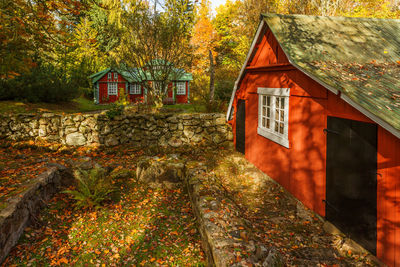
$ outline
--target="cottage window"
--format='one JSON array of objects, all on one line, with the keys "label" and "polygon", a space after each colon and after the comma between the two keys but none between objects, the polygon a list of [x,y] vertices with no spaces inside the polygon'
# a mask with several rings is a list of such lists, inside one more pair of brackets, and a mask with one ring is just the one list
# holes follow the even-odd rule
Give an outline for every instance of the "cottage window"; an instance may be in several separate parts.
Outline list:
[{"label": "cottage window", "polygon": [[141,88],[140,84],[130,84],[130,94],[141,94]]},{"label": "cottage window", "polygon": [[288,123],[289,101],[289,88],[258,88],[259,101],[258,116],[258,127],[257,131],[259,135],[263,136],[279,144],[288,148],[289,147],[288,136]]},{"label": "cottage window", "polygon": [[176,86],[177,88],[177,95],[185,95],[186,93],[186,82],[177,82]]},{"label": "cottage window", "polygon": [[110,71],[108,74],[108,80],[111,80],[112,78],[112,73]]},{"label": "cottage window", "polygon": [[118,73],[116,71],[114,74],[114,80],[118,80]]},{"label": "cottage window", "polygon": [[108,83],[108,95],[118,95],[118,88],[117,83]]}]

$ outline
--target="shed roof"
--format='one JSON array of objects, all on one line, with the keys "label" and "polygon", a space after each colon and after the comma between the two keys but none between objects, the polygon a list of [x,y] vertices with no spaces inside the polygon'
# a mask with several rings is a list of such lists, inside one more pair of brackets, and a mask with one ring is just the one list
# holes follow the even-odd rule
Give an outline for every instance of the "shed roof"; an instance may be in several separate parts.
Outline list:
[{"label": "shed roof", "polygon": [[[270,28],[292,65],[328,89],[336,93],[340,92],[343,99],[386,129],[400,138],[400,20],[386,19],[355,18],[294,15],[262,14],[260,26],[246,60],[249,60],[262,29],[266,25]],[[245,71],[246,62],[236,83],[232,96],[231,103],[236,89]],[[231,107],[228,111],[227,118],[231,115]]]},{"label": "shed roof", "polygon": [[262,17],[271,30],[292,64],[333,91],[339,91],[355,103],[390,125],[400,131],[400,20],[312,16],[298,15],[286,15],[266,14]]}]

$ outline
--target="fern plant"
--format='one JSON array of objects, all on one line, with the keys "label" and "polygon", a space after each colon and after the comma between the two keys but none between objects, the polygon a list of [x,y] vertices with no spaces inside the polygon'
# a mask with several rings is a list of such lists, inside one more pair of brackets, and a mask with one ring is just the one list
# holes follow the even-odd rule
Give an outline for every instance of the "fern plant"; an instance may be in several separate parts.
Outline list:
[{"label": "fern plant", "polygon": [[70,194],[75,201],[76,208],[96,208],[100,206],[105,201],[110,200],[111,194],[116,190],[113,184],[110,176],[107,176],[105,170],[101,168],[95,168],[88,171],[78,169],[74,171],[74,176],[77,182],[76,189],[74,190],[66,190],[62,192]]}]

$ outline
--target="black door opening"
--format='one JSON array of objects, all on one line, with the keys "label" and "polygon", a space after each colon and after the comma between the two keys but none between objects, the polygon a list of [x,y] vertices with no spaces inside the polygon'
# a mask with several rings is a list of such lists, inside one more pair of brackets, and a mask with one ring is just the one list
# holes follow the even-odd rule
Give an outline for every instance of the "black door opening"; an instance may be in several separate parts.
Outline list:
[{"label": "black door opening", "polygon": [[245,100],[239,99],[237,103],[236,120],[236,150],[244,154],[245,152]]},{"label": "black door opening", "polygon": [[326,129],[327,139],[326,200],[326,218],[347,235],[372,253],[376,255],[377,201],[377,126],[374,124],[332,117],[328,117],[328,128]]}]

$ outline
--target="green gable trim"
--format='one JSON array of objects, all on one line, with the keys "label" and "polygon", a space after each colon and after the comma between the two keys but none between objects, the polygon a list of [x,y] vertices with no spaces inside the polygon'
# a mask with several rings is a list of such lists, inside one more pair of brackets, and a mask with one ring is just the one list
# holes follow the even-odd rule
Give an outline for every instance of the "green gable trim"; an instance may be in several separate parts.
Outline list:
[{"label": "green gable trim", "polygon": [[332,91],[341,91],[343,99],[385,128],[394,128],[396,132],[390,131],[400,138],[400,86],[400,20],[333,17],[328,17],[297,15],[286,15],[264,14],[263,20],[271,30],[291,63],[307,75]]}]

